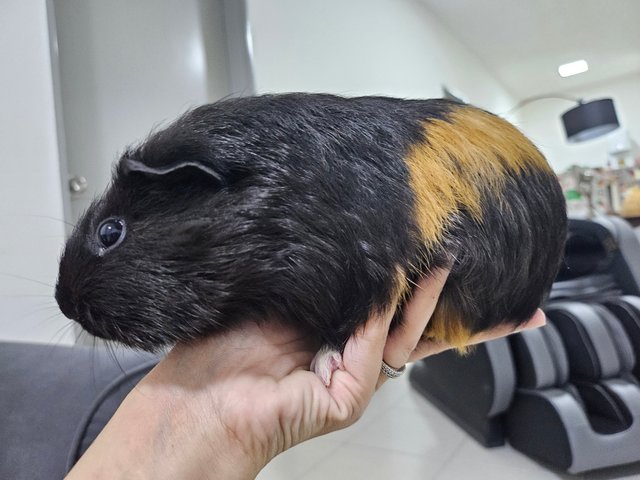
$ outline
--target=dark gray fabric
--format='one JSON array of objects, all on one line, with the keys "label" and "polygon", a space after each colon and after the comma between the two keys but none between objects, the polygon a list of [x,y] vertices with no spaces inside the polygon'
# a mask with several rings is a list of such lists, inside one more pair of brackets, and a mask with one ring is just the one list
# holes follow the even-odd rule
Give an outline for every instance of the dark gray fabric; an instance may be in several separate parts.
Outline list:
[{"label": "dark gray fabric", "polygon": [[84,451],[99,432],[128,392],[158,359],[150,355],[128,351],[117,352],[117,362],[105,348],[51,346],[45,345],[0,342],[0,479],[28,480],[64,478],[69,459]]},{"label": "dark gray fabric", "polygon": [[124,398],[131,390],[149,371],[156,363],[156,359],[152,359],[132,368],[126,370],[126,374],[120,375],[112,382],[95,398],[86,415],[80,423],[69,452],[66,467],[67,472],[74,465],[95,439],[113,415]]}]

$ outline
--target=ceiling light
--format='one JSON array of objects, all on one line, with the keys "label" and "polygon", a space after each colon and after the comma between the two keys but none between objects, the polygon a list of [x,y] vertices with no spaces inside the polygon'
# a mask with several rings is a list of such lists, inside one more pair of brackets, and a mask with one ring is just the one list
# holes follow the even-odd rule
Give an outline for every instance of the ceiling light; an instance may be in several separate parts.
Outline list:
[{"label": "ceiling light", "polygon": [[580,60],[568,63],[558,66],[558,72],[561,77],[567,77],[578,74],[588,71],[588,63],[584,60]]}]

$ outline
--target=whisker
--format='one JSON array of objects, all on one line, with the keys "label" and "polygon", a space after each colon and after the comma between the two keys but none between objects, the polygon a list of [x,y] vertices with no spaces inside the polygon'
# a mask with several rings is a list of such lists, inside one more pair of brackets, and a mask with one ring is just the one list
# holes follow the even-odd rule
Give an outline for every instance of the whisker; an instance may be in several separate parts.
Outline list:
[{"label": "whisker", "polygon": [[[62,317],[61,313],[55,305],[42,305],[35,308],[30,308],[28,311],[24,312],[20,315],[16,315],[13,320],[17,325],[19,322],[32,320],[34,322],[32,328],[35,330],[49,324],[53,319]],[[32,318],[36,317],[34,321]],[[45,316],[42,315],[44,312]]]},{"label": "whisker", "polygon": [[39,326],[43,325],[44,323],[49,321],[61,314],[58,309],[56,305],[42,305],[26,313],[22,317],[22,319],[27,319],[39,314],[55,310],[52,316],[41,320],[37,322]]},{"label": "whisker", "polygon": [[51,216],[46,215],[32,214],[6,214],[1,217],[10,217],[8,218],[14,217],[25,218],[23,217],[32,218],[39,218],[51,220],[55,221],[60,222],[70,227],[74,227],[74,224],[63,219]]},{"label": "whisker", "polygon": [[69,321],[65,322],[62,326],[58,328],[56,332],[54,333],[54,337],[59,334],[62,333],[66,333],[66,330],[68,330],[72,328],[73,327],[73,323],[70,319]]},{"label": "whisker", "polygon": [[49,320],[50,320],[54,318],[60,318],[64,319],[65,323],[67,321],[71,321],[66,317],[64,316],[57,306],[50,306],[42,309],[43,312],[49,311],[50,313],[53,309],[53,312],[49,318]]},{"label": "whisker", "polygon": [[55,346],[59,346],[63,340],[69,330],[73,327],[73,321],[68,321],[59,328],[54,333],[52,337],[51,343]]},{"label": "whisker", "polygon": [[0,298],[13,298],[32,297],[47,298],[52,299],[53,297],[49,294],[0,294]]},{"label": "whisker", "polygon": [[118,359],[116,353],[114,344],[110,341],[106,341],[106,346],[109,353],[111,357],[116,364],[123,375],[127,375],[124,369]]},{"label": "whisker", "polygon": [[[95,336],[93,336],[92,338],[91,336],[92,344],[92,355],[91,370],[93,382],[95,386],[97,382],[96,379],[96,366],[97,344],[97,340]],[[89,333],[82,329],[81,334],[87,334]]]},{"label": "whisker", "polygon": [[49,284],[45,282],[26,277],[20,275],[3,272],[0,272],[0,275],[16,279],[28,281],[45,286],[52,288],[55,288],[54,285]]}]

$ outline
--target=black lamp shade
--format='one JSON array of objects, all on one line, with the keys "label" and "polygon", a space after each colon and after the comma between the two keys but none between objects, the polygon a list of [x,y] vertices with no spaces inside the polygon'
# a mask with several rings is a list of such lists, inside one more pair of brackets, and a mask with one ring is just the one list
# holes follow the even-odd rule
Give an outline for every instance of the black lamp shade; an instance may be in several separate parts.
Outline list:
[{"label": "black lamp shade", "polygon": [[562,115],[562,121],[566,132],[567,140],[572,143],[580,142],[598,137],[614,130],[619,127],[619,124],[614,105],[612,99],[602,99],[585,103],[581,103],[577,106],[569,110]]}]

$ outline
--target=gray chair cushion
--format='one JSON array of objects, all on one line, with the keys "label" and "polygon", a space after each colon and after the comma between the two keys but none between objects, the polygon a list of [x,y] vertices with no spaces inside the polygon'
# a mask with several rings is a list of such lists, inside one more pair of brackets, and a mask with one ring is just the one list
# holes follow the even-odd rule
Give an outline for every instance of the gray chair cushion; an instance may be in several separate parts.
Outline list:
[{"label": "gray chair cushion", "polygon": [[0,342],[0,442],[0,478],[16,480],[61,479],[98,434],[130,390],[153,366],[159,360],[155,356],[123,350],[113,355],[103,348],[53,346],[34,344]]}]

